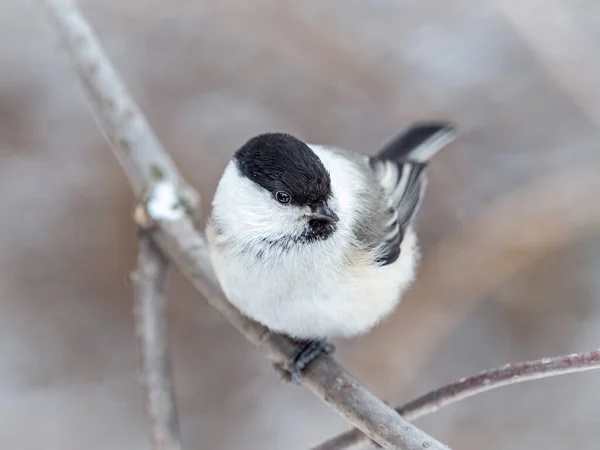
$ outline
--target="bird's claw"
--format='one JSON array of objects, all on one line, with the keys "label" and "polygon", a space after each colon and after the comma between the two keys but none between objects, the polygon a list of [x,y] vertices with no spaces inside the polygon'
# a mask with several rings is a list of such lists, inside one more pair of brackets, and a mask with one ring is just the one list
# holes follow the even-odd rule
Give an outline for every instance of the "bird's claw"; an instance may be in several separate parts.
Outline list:
[{"label": "bird's claw", "polygon": [[329,343],[325,340],[312,340],[308,341],[297,341],[299,345],[293,356],[290,359],[288,363],[288,370],[292,383],[299,384],[298,376],[305,368],[309,364],[322,354],[333,354],[335,351],[335,346]]}]

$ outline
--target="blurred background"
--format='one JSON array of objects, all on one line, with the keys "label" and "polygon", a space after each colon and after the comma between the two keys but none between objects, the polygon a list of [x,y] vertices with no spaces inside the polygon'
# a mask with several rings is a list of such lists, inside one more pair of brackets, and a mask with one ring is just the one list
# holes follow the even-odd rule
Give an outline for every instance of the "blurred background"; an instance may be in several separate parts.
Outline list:
[{"label": "blurred background", "polygon": [[[450,118],[461,126],[461,137],[433,161],[428,191],[418,221],[424,255],[419,279],[393,316],[369,335],[339,344],[338,358],[368,387],[394,405],[459,377],[505,363],[597,348],[600,340],[600,130],[600,3],[590,0],[323,1],[241,0],[87,0],[79,3],[114,63],[186,177],[201,191],[207,211],[217,181],[230,155],[250,136],[265,131],[288,131],[305,140],[372,154],[388,136],[416,119]],[[38,9],[20,0],[0,0],[0,387],[0,450],[147,449],[137,374],[131,288],[125,280],[135,264],[136,238],[130,217],[132,197],[123,174],[89,114],[67,60]],[[170,310],[173,367],[184,449],[306,449],[349,427],[334,412],[300,387],[281,384],[269,363],[177,275]],[[600,440],[600,373],[590,372],[514,386],[469,399],[420,420],[417,424],[455,449],[596,449]]]}]

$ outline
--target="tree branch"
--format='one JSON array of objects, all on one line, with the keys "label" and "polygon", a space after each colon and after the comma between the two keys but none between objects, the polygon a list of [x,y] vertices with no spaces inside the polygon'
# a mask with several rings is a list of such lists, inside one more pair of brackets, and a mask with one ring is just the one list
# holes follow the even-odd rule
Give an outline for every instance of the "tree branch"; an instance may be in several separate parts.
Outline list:
[{"label": "tree branch", "polygon": [[140,363],[140,374],[147,419],[147,425],[151,438],[151,449],[156,450],[181,450],[180,435],[174,398],[170,368],[166,319],[170,264],[155,245],[146,235],[140,238],[140,248],[137,269],[133,276],[134,288],[134,313]]},{"label": "tree branch", "polygon": [[[484,371],[480,373],[457,381],[434,390],[396,409],[405,419],[413,421],[425,415],[435,412],[442,407],[490,390],[505,386],[533,380],[600,368],[600,350],[593,351],[513,364],[508,364],[503,367]],[[337,436],[312,449],[315,450],[341,450],[350,448],[356,445],[368,443],[369,439],[359,430],[355,429]]]},{"label": "tree branch", "polygon": [[[213,273],[204,239],[198,232],[188,214],[198,196],[185,182],[151,130],[146,120],[131,98],[100,46],[88,23],[69,0],[37,0],[66,49],[92,111],[104,132],[115,154],[125,170],[134,191],[141,204],[136,210],[135,219],[140,226],[152,226],[153,238],[160,248],[190,280],[199,292],[250,341],[256,345],[271,361],[285,369],[294,352],[294,344],[287,338],[270,332],[263,326],[246,318],[226,300]],[[311,363],[299,377],[300,381],[315,394],[372,439],[387,449],[423,450],[440,450],[448,448],[405,420],[365,388],[330,357],[324,356]]]},{"label": "tree branch", "polygon": [[154,181],[169,181],[181,188],[193,191],[186,184],[169,155],[165,151],[150,127],[146,118],[135,103],[101,47],[92,29],[71,0],[35,0],[43,8],[50,23],[70,57],[70,61],[80,83],[89,108],[118,160],[125,171],[135,195],[139,200]]}]

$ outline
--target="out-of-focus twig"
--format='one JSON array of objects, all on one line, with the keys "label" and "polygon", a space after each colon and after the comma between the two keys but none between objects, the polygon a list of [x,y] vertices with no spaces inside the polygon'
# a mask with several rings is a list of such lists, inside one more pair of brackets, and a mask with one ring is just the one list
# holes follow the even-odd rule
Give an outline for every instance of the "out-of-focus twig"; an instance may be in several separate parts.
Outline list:
[{"label": "out-of-focus twig", "polygon": [[[153,240],[190,280],[197,290],[250,341],[256,345],[272,362],[286,369],[296,347],[289,339],[270,332],[261,325],[246,318],[225,298],[214,275],[203,236],[199,234],[188,214],[198,196],[185,182],[155,136],[104,53],[86,20],[70,0],[37,0],[67,51],[93,113],[107,137],[115,154],[125,169],[139,202],[135,217],[137,223],[144,228],[151,228]],[[440,450],[448,448],[405,420],[352,377],[332,358],[324,356],[310,364],[298,378],[303,384],[350,422],[385,448],[413,450]]]},{"label": "out-of-focus twig", "polygon": [[171,376],[166,319],[170,264],[157,247],[146,235],[140,238],[140,247],[136,272],[133,276],[134,290],[134,312],[140,364],[140,374],[147,419],[147,425],[151,440],[151,449],[156,450],[181,450],[179,429]]},{"label": "out-of-focus twig", "polygon": [[[475,375],[464,378],[434,390],[396,409],[405,419],[412,421],[431,413],[435,412],[442,407],[490,390],[505,386],[532,380],[600,368],[600,350],[593,351],[506,365],[500,368],[487,370]],[[312,449],[315,450],[344,450],[360,444],[368,443],[368,438],[360,431],[355,429],[337,436]]]},{"label": "out-of-focus twig", "polygon": [[[600,126],[600,92],[597,81],[600,77],[600,63],[597,57],[597,42],[582,33],[582,28],[573,15],[569,13],[567,3],[557,0],[546,0],[542,3],[536,0],[495,0],[495,8],[504,15],[508,23],[529,48],[536,61],[545,71],[545,75],[556,83],[596,126]],[[540,14],[543,14],[543,20],[539,20]]]}]

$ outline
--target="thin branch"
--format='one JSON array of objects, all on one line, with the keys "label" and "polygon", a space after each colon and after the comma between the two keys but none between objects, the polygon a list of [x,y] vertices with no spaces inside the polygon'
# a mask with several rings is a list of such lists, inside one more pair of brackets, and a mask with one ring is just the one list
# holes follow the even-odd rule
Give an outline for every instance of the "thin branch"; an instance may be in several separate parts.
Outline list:
[{"label": "thin branch", "polygon": [[[137,209],[136,218],[139,225],[153,225],[153,238],[160,248],[190,280],[199,292],[250,341],[258,347],[272,362],[286,370],[294,351],[294,344],[287,338],[270,332],[263,326],[246,318],[226,300],[213,273],[204,238],[199,234],[189,216],[190,199],[198,198],[184,181],[154,135],[105,55],[87,22],[69,0],[37,0],[67,51],[91,108],[119,160],[124,167],[138,199],[143,196],[151,200]],[[441,450],[446,447],[405,420],[365,388],[330,357],[323,356],[309,365],[299,378],[304,385],[354,425],[386,449]],[[153,199],[161,193],[173,193],[172,199],[167,194],[154,204]]]},{"label": "thin branch", "polygon": [[[425,415],[435,412],[442,407],[484,392],[505,386],[533,380],[600,368],[600,350],[587,352],[506,365],[500,368],[487,370],[480,373],[457,381],[434,390],[396,409],[405,419],[413,421]],[[361,432],[356,429],[337,436],[312,449],[315,450],[341,450],[350,448],[356,445],[368,443],[369,439]]]},{"label": "thin branch", "polygon": [[430,392],[408,403],[396,410],[408,420],[415,420],[425,415],[435,412],[442,407],[481,393],[501,387],[533,380],[600,368],[600,350],[587,352],[512,364],[508,364],[500,368],[484,371],[476,375],[461,379],[455,382]]},{"label": "thin branch", "polygon": [[140,249],[138,257],[138,266],[133,278],[134,284],[134,312],[140,364],[140,374],[147,419],[147,427],[151,437],[151,449],[156,450],[181,450],[180,435],[173,390],[168,349],[168,341],[166,319],[170,264],[153,242],[147,237],[141,237],[140,242]]}]

